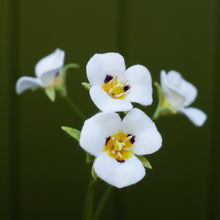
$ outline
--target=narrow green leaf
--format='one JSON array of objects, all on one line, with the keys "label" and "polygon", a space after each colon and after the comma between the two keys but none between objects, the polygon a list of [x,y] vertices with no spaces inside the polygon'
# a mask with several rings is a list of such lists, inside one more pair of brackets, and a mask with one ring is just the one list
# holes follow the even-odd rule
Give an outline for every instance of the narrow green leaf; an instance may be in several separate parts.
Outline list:
[{"label": "narrow green leaf", "polygon": [[61,127],[62,129],[63,130],[72,137],[76,140],[79,141],[80,137],[80,131],[76,129],[74,129],[70,127],[63,126]]},{"label": "narrow green leaf", "polygon": [[52,102],[55,101],[55,90],[54,86],[49,86],[51,87],[47,87],[45,90],[45,92],[48,97]]},{"label": "narrow green leaf", "polygon": [[152,169],[152,167],[149,161],[143,156],[138,156],[139,159],[142,163],[145,168]]},{"label": "narrow green leaf", "polygon": [[92,87],[90,83],[82,82],[82,85],[85,89],[90,90],[91,86]]}]

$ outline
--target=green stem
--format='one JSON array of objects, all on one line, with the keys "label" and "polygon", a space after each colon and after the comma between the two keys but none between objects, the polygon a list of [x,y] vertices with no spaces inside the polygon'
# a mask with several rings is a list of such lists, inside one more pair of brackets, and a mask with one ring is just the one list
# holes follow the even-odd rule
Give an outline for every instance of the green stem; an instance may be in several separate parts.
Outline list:
[{"label": "green stem", "polygon": [[152,120],[157,120],[159,118],[162,104],[162,100],[163,94],[161,90],[161,88],[159,84],[160,83],[154,82],[154,86],[156,87],[158,96],[158,104],[156,109],[152,117]]},{"label": "green stem", "polygon": [[94,185],[96,181],[96,179],[92,179],[90,182],[89,186],[88,187],[85,203],[85,206],[83,216],[83,220],[90,220],[92,219],[93,211],[93,205],[94,189]]},{"label": "green stem", "polygon": [[157,120],[159,118],[160,114],[160,112],[161,108],[159,104],[158,105],[152,117],[152,120]]},{"label": "green stem", "polygon": [[66,73],[69,68],[79,68],[81,67],[77,64],[75,63],[68,63],[70,64],[66,64],[63,68],[63,72]]},{"label": "green stem", "polygon": [[87,118],[86,117],[79,109],[71,99],[67,96],[63,96],[63,97],[75,112],[77,114],[79,115],[77,116],[81,116],[80,117],[83,121]]},{"label": "green stem", "polygon": [[102,197],[95,213],[93,220],[98,220],[98,219],[105,204],[107,200],[107,199],[109,196],[113,188],[111,185],[109,185],[106,190]]}]

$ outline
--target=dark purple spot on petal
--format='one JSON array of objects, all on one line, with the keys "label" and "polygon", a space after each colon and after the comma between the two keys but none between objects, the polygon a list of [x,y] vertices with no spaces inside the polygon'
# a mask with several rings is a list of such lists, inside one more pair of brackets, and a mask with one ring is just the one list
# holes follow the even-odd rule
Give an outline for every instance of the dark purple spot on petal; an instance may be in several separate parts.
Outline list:
[{"label": "dark purple spot on petal", "polygon": [[127,85],[125,86],[124,87],[124,92],[125,92],[131,88],[129,87],[131,86]]},{"label": "dark purple spot on petal", "polygon": [[113,78],[114,77],[110,75],[106,75],[104,82],[105,83],[106,83],[112,80]]},{"label": "dark purple spot on petal", "polygon": [[124,161],[126,160],[117,160],[117,162],[122,163],[126,162]]},{"label": "dark purple spot on petal", "polygon": [[135,137],[137,136],[130,134],[126,135],[128,136],[132,136],[132,139],[131,137],[130,141],[133,145],[135,141]]},{"label": "dark purple spot on petal", "polygon": [[108,139],[107,137],[106,140],[105,144],[106,146],[111,137],[109,135]]},{"label": "dark purple spot on petal", "polygon": [[60,72],[56,72],[55,75],[55,77],[59,76]]}]

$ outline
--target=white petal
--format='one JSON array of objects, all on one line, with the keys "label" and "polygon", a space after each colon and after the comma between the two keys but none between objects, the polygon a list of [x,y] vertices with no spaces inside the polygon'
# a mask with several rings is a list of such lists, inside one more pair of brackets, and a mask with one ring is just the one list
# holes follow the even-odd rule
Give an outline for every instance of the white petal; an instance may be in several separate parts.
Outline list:
[{"label": "white petal", "polygon": [[129,101],[138,103],[144,105],[148,105],[152,104],[152,81],[150,73],[147,68],[141,65],[134,65],[126,70],[125,75],[125,76],[128,81],[128,83],[127,83],[131,88],[127,95],[126,95],[125,99],[129,100]]},{"label": "white petal", "polygon": [[177,111],[185,115],[197,126],[202,126],[205,122],[207,118],[207,115],[202,111],[196,108],[191,107],[187,108],[177,109],[179,110]]},{"label": "white petal", "polygon": [[103,112],[97,114],[90,118],[85,121],[83,127],[81,131],[80,140],[80,146],[85,150],[91,154],[95,156],[97,156],[102,152],[105,146],[106,138],[107,138],[118,132],[118,130],[121,124],[121,120],[118,114],[114,113],[103,113]]},{"label": "white petal", "polygon": [[44,86],[46,87],[52,84],[55,78],[59,76],[61,73],[62,68],[60,69],[58,69],[43,73],[42,73],[40,78]]},{"label": "white petal", "polygon": [[158,150],[161,146],[162,144],[162,140],[161,136],[156,127],[153,121],[142,111],[136,108],[135,108],[127,114],[124,118],[122,122],[122,129],[125,133],[130,134],[135,136],[135,141],[133,145],[134,154],[141,155],[149,154],[153,153]]},{"label": "white petal", "polygon": [[198,93],[196,87],[189,82],[184,79],[181,75],[181,74],[176,71],[172,71],[174,70],[170,71],[169,71],[167,75],[167,80],[169,87],[173,88],[175,90],[182,95],[185,99],[184,107],[185,106],[187,106],[191,104],[196,98]]},{"label": "white petal", "polygon": [[41,81],[38,79],[37,78],[24,76],[24,77],[19,78],[16,84],[16,93],[19,94],[23,93],[26,90],[38,87],[42,87],[43,86]]},{"label": "white petal", "polygon": [[108,152],[103,153],[97,157],[94,163],[94,168],[97,175],[103,180],[111,185],[112,185],[118,188],[122,188],[136,183],[142,179],[145,175],[145,170],[141,162],[133,155],[132,156],[132,157],[125,161],[121,163],[112,157],[108,156]]},{"label": "white petal", "polygon": [[125,69],[125,65],[124,58],[118,53],[106,53],[102,54],[95,54],[88,62],[86,67],[88,80],[93,85],[99,85],[103,86],[106,75],[116,76],[117,74],[119,80],[123,80],[124,76]]},{"label": "white petal", "polygon": [[128,100],[122,99],[117,99],[113,98],[106,93],[100,86],[92,86],[92,88],[90,90],[90,94],[91,98],[95,104],[101,111],[106,112],[112,112],[127,111],[131,110],[133,106],[132,105]]},{"label": "white petal", "polygon": [[59,72],[60,70],[63,66],[64,62],[65,52],[63,50],[57,49],[54,52],[47,56],[43,58],[36,64],[35,69],[35,73],[37,77],[41,77],[43,73],[50,72],[56,71],[54,72]]},{"label": "white petal", "polygon": [[183,95],[182,96],[178,90],[177,92],[177,89],[172,87],[168,81],[167,77],[166,72],[162,70],[160,75],[161,85],[162,91],[163,91],[168,102],[176,109],[181,108],[183,107],[185,103],[185,99]]}]

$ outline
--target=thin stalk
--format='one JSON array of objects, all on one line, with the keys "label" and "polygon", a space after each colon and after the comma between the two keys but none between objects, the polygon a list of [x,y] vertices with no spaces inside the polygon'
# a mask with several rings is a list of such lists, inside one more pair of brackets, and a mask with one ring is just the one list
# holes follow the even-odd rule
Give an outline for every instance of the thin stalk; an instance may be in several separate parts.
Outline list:
[{"label": "thin stalk", "polygon": [[161,109],[161,105],[160,107],[159,103],[152,117],[152,120],[157,120],[159,118]]},{"label": "thin stalk", "polygon": [[85,203],[84,213],[83,214],[83,218],[81,219],[86,220],[90,220],[92,219],[93,211],[93,205],[94,189],[94,185],[96,181],[96,179],[92,179],[90,182],[90,183],[88,187]]},{"label": "thin stalk", "polygon": [[159,118],[162,104],[162,100],[163,94],[161,90],[160,86],[156,81],[154,84],[155,88],[156,87],[158,95],[158,104],[156,109],[152,117],[152,120],[157,120]]},{"label": "thin stalk", "polygon": [[98,220],[98,219],[105,204],[113,188],[110,184],[107,188],[100,201],[94,216],[93,220]]},{"label": "thin stalk", "polygon": [[87,118],[86,117],[79,109],[71,99],[67,96],[63,96],[63,97],[75,112],[79,117],[80,115],[80,117],[83,121]]}]

